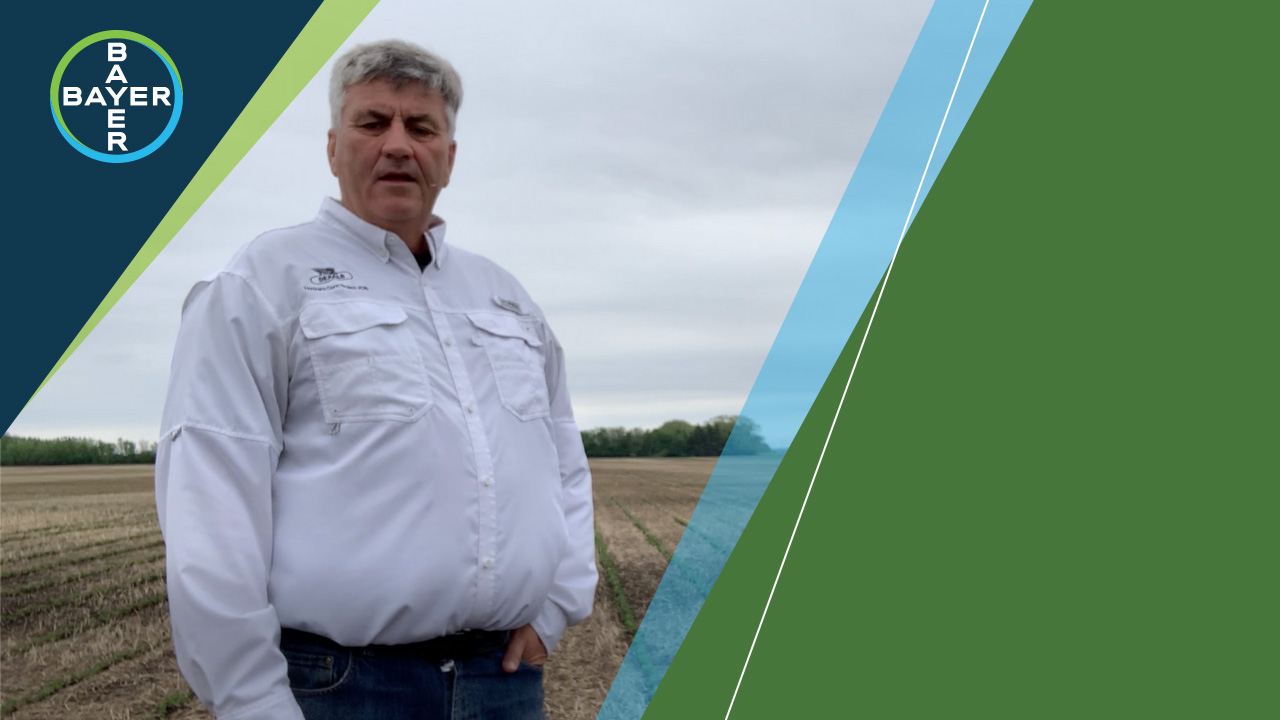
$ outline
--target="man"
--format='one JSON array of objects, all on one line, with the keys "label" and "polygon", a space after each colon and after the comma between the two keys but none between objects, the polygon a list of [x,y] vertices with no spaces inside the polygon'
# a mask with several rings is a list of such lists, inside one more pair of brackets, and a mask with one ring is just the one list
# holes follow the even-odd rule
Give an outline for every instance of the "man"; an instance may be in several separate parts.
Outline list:
[{"label": "man", "polygon": [[562,351],[538,307],[509,273],[483,258],[445,243],[445,222],[431,212],[438,195],[448,185],[456,151],[453,135],[461,94],[460,78],[447,62],[411,44],[389,41],[354,48],[333,69],[328,157],[342,201],[325,200],[315,222],[266,233],[244,247],[225,269],[197,284],[184,303],[157,459],[157,505],[166,542],[170,609],[178,664],[197,695],[222,720],[252,720],[542,717],[541,665],[567,626],[589,615],[596,582],[589,469],[569,402]]}]

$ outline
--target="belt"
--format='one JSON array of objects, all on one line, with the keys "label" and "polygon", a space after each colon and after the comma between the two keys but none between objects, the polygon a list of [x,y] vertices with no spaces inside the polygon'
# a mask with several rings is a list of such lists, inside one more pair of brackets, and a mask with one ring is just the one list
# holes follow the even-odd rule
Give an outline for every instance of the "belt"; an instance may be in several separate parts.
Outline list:
[{"label": "belt", "polygon": [[467,659],[489,654],[505,647],[510,635],[509,631],[466,630],[458,633],[412,643],[389,645],[372,645],[361,647],[347,647],[321,635],[288,628],[281,628],[281,644],[297,649],[310,648],[327,651],[344,651],[375,656],[412,656],[434,661],[441,661],[453,659]]}]

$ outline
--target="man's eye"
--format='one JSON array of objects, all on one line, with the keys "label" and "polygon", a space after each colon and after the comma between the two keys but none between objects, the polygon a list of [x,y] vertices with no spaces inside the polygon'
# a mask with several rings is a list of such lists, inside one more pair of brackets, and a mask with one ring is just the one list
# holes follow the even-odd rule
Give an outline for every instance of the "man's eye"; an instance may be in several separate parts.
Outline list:
[{"label": "man's eye", "polygon": [[385,123],[378,121],[368,121],[359,125],[360,128],[368,130],[375,130],[384,127]]},{"label": "man's eye", "polygon": [[435,134],[434,129],[429,127],[423,126],[415,126],[412,130],[416,135],[423,136],[429,136]]}]

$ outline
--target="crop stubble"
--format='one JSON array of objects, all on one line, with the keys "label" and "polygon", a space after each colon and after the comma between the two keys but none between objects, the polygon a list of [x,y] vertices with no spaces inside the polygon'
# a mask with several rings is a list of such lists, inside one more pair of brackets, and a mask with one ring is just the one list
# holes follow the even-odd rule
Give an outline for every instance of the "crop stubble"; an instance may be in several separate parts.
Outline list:
[{"label": "crop stubble", "polygon": [[[54,468],[5,468],[0,478],[0,629],[1,633],[0,715],[21,720],[112,718],[167,718],[171,720],[208,720],[211,716],[192,697],[174,661],[164,595],[163,552],[155,516],[151,466],[74,466]],[[650,601],[668,561],[658,547],[672,553],[714,464],[713,459],[666,459],[596,459],[591,462],[595,487],[596,529],[618,573],[625,598],[640,617]],[[602,573],[591,618],[566,632],[545,670],[546,713],[553,720],[588,720],[596,716],[632,638],[621,622],[617,597]]]}]

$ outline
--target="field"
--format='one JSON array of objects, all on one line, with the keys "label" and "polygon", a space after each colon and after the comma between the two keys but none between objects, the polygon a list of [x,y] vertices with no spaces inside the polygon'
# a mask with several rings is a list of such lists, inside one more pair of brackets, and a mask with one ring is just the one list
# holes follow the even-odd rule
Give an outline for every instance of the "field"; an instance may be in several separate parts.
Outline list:
[{"label": "field", "polygon": [[[7,467],[0,476],[0,716],[22,720],[207,719],[211,716],[195,700],[178,671],[171,644],[164,584],[164,549],[156,519],[151,466],[74,466],[66,467]],[[546,713],[551,720],[589,720],[596,716],[634,632],[647,607],[715,462],[710,458],[598,459],[593,461],[598,559],[602,566],[593,615],[586,622],[568,630],[546,666]]]}]

